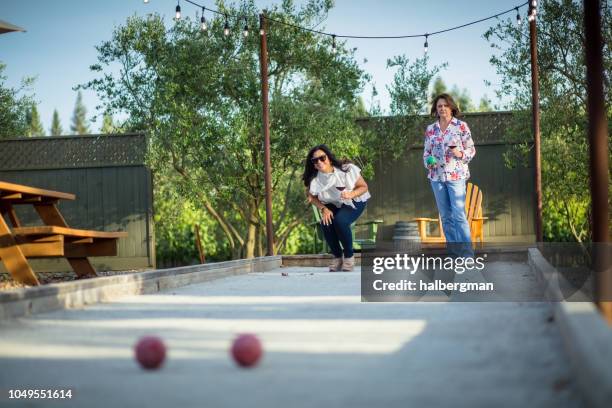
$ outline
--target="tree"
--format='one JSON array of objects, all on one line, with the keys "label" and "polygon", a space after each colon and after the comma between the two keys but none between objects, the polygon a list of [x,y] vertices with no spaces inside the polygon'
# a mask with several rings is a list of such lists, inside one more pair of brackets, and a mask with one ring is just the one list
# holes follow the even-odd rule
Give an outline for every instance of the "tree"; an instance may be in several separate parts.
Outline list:
[{"label": "tree", "polygon": [[[173,172],[179,176],[174,184],[177,194],[188,198],[196,209],[205,209],[221,230],[234,257],[252,257],[263,253],[265,226],[263,160],[259,64],[259,37],[253,33],[246,37],[235,31],[227,39],[223,34],[224,17],[214,18],[207,33],[200,32],[198,22],[182,18],[167,31],[159,14],[132,18],[114,31],[112,39],[97,46],[99,63],[91,68],[102,76],[81,87],[96,91],[108,112],[126,113],[126,129],[147,132],[151,142],[149,161],[157,175]],[[354,122],[354,108],[366,78],[350,51],[339,41],[335,55],[331,49],[331,38],[273,23],[269,36],[271,147],[273,177],[275,246],[281,251],[294,228],[311,215],[299,177],[304,165],[303,161],[310,146],[325,142],[341,156],[356,157],[360,150],[361,130]],[[290,0],[273,7],[267,13],[271,18],[304,26],[313,26],[323,20],[332,4],[330,0],[310,0],[298,11]],[[245,20],[233,16],[248,16],[249,27],[258,27],[257,9],[253,1],[242,1],[235,7],[219,2],[217,7],[230,16],[231,27],[243,26]],[[123,65],[120,74],[109,67],[116,63]]]},{"label": "tree", "polygon": [[60,120],[59,115],[56,109],[55,108],[53,114],[52,119],[52,123],[50,131],[51,136],[58,136],[63,134],[63,128],[62,128]]},{"label": "tree", "polygon": [[406,56],[403,55],[387,60],[387,68],[397,68],[392,84],[387,87],[391,98],[390,110],[392,115],[401,116],[408,116],[427,113],[428,97],[427,92],[432,79],[439,71],[447,66],[447,63],[429,69],[427,56],[417,58],[412,65]]},{"label": "tree", "polygon": [[27,136],[45,136],[45,132],[35,103],[33,103],[30,108],[26,116],[27,122],[28,127],[26,133]]},{"label": "tree", "polygon": [[449,93],[453,98],[457,104],[461,112],[470,112],[475,110],[474,105],[469,94],[469,92],[466,88],[460,89],[457,85],[453,85],[453,86]]},{"label": "tree", "polygon": [[[541,121],[541,143],[544,235],[545,239],[559,241],[572,240],[580,242],[590,239],[589,210],[590,203],[588,163],[588,148],[586,102],[586,76],[584,50],[583,8],[581,2],[563,0],[541,2],[538,7],[538,57]],[[507,153],[508,165],[520,165],[531,153],[531,142],[533,138],[531,124],[531,90],[529,33],[527,24],[518,27],[510,21],[502,21],[485,33],[485,37],[497,51],[490,59],[502,80],[497,95],[509,99],[508,108],[516,111],[514,123],[507,137],[523,142],[517,148]],[[602,4],[603,69],[606,74],[612,72],[612,6],[604,0]],[[609,124],[612,125],[612,94],[609,75],[605,75],[604,91]]]},{"label": "tree", "polygon": [[73,134],[87,134],[91,132],[88,125],[86,116],[87,114],[87,110],[82,100],[82,95],[80,91],[78,92],[72,119],[72,121],[70,129]]},{"label": "tree", "polygon": [[0,138],[14,137],[27,134],[28,126],[27,116],[30,108],[34,102],[32,95],[22,93],[30,88],[34,80],[29,77],[24,78],[18,88],[10,88],[6,86],[5,82],[7,78],[4,74],[6,65],[0,62]]},{"label": "tree", "polygon": [[439,75],[435,80],[433,84],[432,91],[430,96],[430,100],[433,101],[434,98],[438,95],[449,92],[448,91],[446,85],[443,80]]},{"label": "tree", "polygon": [[476,110],[469,94],[469,92],[466,88],[460,89],[457,85],[453,85],[452,89],[448,90],[446,85],[442,79],[439,75],[435,80],[433,84],[432,89],[430,96],[430,102],[437,96],[443,93],[446,93],[453,97],[459,108],[463,112],[468,112]]},{"label": "tree", "polygon": [[113,119],[111,114],[105,113],[103,116],[103,122],[100,131],[103,134],[109,134],[116,133],[117,130],[115,124],[113,123]]},{"label": "tree", "polygon": [[486,93],[481,99],[479,104],[478,111],[481,112],[486,112],[494,110],[491,104],[491,100],[487,97]]},{"label": "tree", "polygon": [[426,114],[428,110],[428,89],[433,78],[440,70],[447,66],[446,62],[439,66],[429,67],[429,61],[427,56],[420,57],[412,62],[404,55],[399,55],[387,60],[387,68],[395,69],[393,81],[387,88],[391,98],[390,107],[391,117],[379,117],[370,121],[372,129],[366,135],[367,157],[378,157],[382,154],[397,158],[405,153],[405,148],[422,141],[422,131],[414,131],[419,123],[419,115]]}]

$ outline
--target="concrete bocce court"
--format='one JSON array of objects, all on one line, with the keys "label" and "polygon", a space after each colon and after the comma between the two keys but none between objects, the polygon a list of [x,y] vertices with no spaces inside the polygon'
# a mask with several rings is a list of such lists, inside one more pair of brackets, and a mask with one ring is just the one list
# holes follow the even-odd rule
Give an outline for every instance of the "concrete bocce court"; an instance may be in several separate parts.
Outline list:
[{"label": "concrete bocce court", "polygon": [[[277,256],[102,278],[1,292],[0,349],[0,406],[148,407],[184,406],[189,407],[413,407],[567,407],[602,406],[609,390],[610,347],[597,350],[597,360],[584,344],[584,334],[610,335],[589,310],[574,314],[569,303],[538,301],[506,302],[460,302],[441,295],[438,302],[361,302],[359,267],[351,273],[329,273],[321,267],[293,266],[297,260]],[[537,250],[528,250],[529,260],[495,260],[492,265],[515,287],[532,288],[551,271]],[[166,363],[157,371],[143,371],[133,359],[133,346],[139,337],[149,334],[160,336],[169,348]],[[256,368],[239,369],[227,354],[232,340],[239,333],[255,333],[263,342],[264,356]],[[71,390],[72,398],[59,401],[36,399],[8,399],[10,389]],[[598,376],[596,386],[588,387],[593,376]],[[45,313],[45,306],[56,310]]]}]

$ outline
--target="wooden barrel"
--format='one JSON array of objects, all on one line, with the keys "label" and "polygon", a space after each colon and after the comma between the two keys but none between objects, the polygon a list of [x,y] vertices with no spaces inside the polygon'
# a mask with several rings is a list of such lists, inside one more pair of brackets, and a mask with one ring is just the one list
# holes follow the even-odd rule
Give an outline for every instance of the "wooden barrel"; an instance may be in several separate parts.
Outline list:
[{"label": "wooden barrel", "polygon": [[416,222],[399,221],[395,223],[393,236],[394,250],[401,252],[418,252],[421,247],[421,240],[418,231],[418,227]]}]

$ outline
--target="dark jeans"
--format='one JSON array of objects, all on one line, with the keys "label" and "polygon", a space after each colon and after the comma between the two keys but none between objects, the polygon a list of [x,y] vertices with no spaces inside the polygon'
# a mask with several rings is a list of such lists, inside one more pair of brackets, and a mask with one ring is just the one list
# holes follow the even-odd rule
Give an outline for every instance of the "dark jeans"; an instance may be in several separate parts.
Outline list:
[{"label": "dark jeans", "polygon": [[353,201],[355,209],[349,206],[343,204],[341,208],[337,208],[334,204],[327,204],[326,207],[332,211],[334,215],[331,225],[321,225],[322,230],[327,243],[334,257],[339,258],[344,254],[345,259],[353,256],[353,243],[350,225],[362,214],[366,206],[366,202],[359,202]]}]

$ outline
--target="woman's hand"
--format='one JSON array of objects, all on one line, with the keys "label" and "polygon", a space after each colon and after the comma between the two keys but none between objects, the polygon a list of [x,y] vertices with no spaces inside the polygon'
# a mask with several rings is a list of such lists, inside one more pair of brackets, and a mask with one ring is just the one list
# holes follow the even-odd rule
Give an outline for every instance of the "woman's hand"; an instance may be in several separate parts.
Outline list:
[{"label": "woman's hand", "polygon": [[453,155],[454,157],[459,159],[463,157],[463,152],[459,150],[457,146],[454,146],[456,147],[450,149],[450,151]]},{"label": "woman's hand", "polygon": [[352,199],[354,197],[354,193],[351,191],[342,191],[340,196],[341,196],[342,199]]},{"label": "woman's hand", "polygon": [[321,221],[323,225],[331,225],[334,214],[329,208],[325,207],[321,210],[322,216],[322,221]]},{"label": "woman's hand", "polygon": [[341,199],[352,199],[360,196],[364,194],[368,191],[368,186],[362,176],[360,175],[356,182],[354,187],[352,191],[346,191],[346,190],[341,193]]}]

